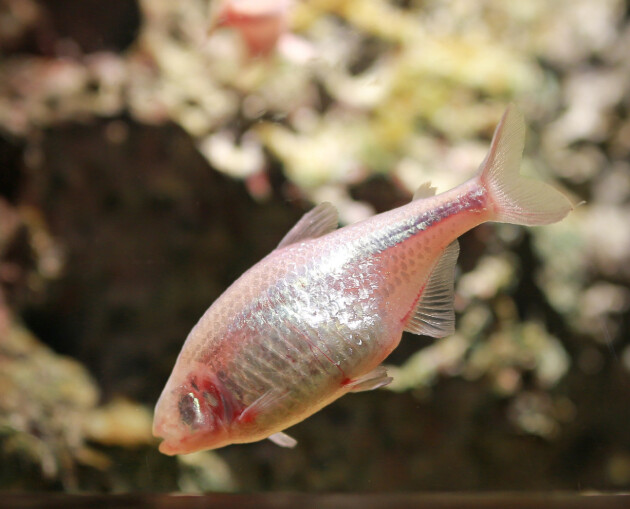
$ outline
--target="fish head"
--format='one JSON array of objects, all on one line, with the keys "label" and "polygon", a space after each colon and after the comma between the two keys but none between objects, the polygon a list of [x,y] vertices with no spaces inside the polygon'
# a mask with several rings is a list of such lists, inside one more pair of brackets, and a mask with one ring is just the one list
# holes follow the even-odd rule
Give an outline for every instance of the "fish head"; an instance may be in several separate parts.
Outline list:
[{"label": "fish head", "polygon": [[190,374],[180,380],[172,375],[167,384],[155,407],[153,427],[153,436],[163,439],[159,446],[159,451],[167,455],[184,454],[221,447],[229,443],[229,427],[230,421],[227,417],[228,410],[225,397],[221,393],[216,384],[212,383],[211,377],[200,377]]}]

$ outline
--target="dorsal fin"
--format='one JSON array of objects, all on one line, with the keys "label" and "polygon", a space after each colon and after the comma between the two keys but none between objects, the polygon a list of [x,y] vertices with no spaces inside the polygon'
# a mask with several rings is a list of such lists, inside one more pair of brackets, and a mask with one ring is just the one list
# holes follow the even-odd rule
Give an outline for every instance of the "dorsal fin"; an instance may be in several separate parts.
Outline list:
[{"label": "dorsal fin", "polygon": [[284,237],[279,244],[278,248],[284,247],[289,245],[306,239],[317,238],[331,232],[337,228],[338,224],[338,211],[330,202],[323,202],[305,214]]},{"label": "dorsal fin", "polygon": [[419,186],[415,192],[413,196],[412,201],[416,200],[430,197],[435,196],[436,192],[436,187],[432,186],[430,181],[428,181]]},{"label": "dorsal fin", "polygon": [[428,279],[421,297],[414,310],[410,320],[405,326],[405,330],[417,334],[426,335],[438,338],[447,336],[455,332],[454,297],[454,273],[460,245],[456,239],[445,250],[435,266]]}]

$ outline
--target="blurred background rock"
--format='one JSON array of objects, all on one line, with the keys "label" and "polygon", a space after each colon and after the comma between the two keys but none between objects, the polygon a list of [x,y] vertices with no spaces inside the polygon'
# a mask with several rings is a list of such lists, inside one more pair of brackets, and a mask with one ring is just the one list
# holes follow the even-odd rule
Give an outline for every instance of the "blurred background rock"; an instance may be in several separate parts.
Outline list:
[{"label": "blurred background rock", "polygon": [[[241,27],[216,24],[230,4],[203,0],[98,1],[0,0],[0,488],[13,490],[182,491],[235,490],[435,490],[630,489],[630,8],[622,0],[532,0],[527,2],[419,0],[278,0],[277,22],[261,46]],[[428,179],[442,191],[468,178],[484,156],[494,126],[509,101],[518,103],[529,125],[523,172],[555,181],[581,205],[563,223],[543,228],[484,225],[463,236],[457,281],[458,333],[439,341],[407,336],[388,361],[395,379],[389,390],[345,397],[291,430],[300,446],[287,451],[265,442],[170,459],[158,454],[150,434],[151,410],[187,333],[208,305],[241,273],[271,250],[295,221],[315,202],[332,200],[345,224],[408,202],[415,187]]]}]

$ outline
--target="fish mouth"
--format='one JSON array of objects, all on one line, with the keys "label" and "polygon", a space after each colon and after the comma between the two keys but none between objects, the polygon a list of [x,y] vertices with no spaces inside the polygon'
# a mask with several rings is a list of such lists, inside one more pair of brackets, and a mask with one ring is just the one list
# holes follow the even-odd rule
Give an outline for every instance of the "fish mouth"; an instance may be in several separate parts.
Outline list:
[{"label": "fish mouth", "polygon": [[153,424],[152,431],[153,436],[161,441],[159,445],[159,451],[167,455],[182,454],[186,452],[178,445],[182,440],[183,433],[176,425],[170,424],[156,414]]},{"label": "fish mouth", "polygon": [[172,444],[171,441],[165,439],[159,444],[158,449],[161,453],[166,455],[171,456],[179,454],[185,454],[190,451],[183,450]]},{"label": "fish mouth", "polygon": [[[158,448],[161,453],[171,456],[181,454],[185,454],[197,451],[201,447],[195,447],[195,444],[189,439],[193,438],[197,438],[193,435],[187,439],[179,436],[179,434],[172,434],[165,433],[160,425],[158,425],[153,427],[153,435],[161,441],[159,444]],[[198,443],[198,440],[193,441]]]},{"label": "fish mouth", "polygon": [[215,449],[230,444],[229,440],[221,439],[217,440],[213,437],[194,435],[188,437],[179,439],[163,439],[158,448],[161,453],[171,456],[188,454],[205,450]]},{"label": "fish mouth", "polygon": [[175,455],[188,454],[204,450],[214,449],[227,445],[231,443],[226,434],[213,432],[212,433],[196,432],[188,430],[184,431],[176,426],[171,426],[159,421],[155,421],[152,432],[155,437],[161,440],[158,448],[161,453],[171,456]]}]

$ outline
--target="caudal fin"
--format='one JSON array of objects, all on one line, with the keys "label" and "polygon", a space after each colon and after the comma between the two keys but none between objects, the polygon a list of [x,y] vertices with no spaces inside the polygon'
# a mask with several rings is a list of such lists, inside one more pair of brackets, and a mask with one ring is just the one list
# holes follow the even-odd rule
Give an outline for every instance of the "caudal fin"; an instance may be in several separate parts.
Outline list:
[{"label": "caudal fin", "polygon": [[523,115],[511,104],[504,114],[494,133],[490,149],[480,168],[480,179],[490,194],[495,210],[495,221],[529,226],[549,224],[559,221],[574,207],[566,196],[551,186],[543,182],[519,176],[519,169],[524,146],[525,126]]}]

